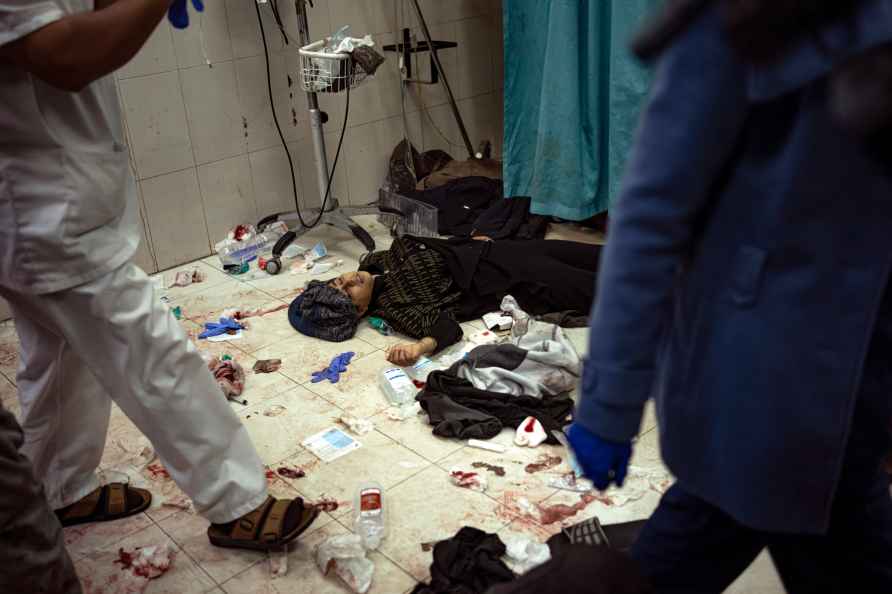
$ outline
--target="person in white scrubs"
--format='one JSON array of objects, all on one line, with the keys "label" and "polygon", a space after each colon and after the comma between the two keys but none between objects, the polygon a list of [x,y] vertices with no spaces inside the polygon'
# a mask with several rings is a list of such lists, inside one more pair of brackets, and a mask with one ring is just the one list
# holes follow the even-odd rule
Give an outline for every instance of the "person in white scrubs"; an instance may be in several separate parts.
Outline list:
[{"label": "person in white scrubs", "polygon": [[[156,299],[148,276],[131,262],[139,241],[135,185],[130,172],[113,72],[136,54],[168,10],[172,0],[0,0],[0,294],[11,306],[21,343],[21,362],[17,377],[25,440],[21,450],[43,482],[46,498],[63,525],[121,518],[143,510],[150,504],[150,493],[124,485],[100,485],[96,472],[104,448],[112,399],[150,440],[171,477],[193,501],[196,510],[210,521],[209,536],[216,545],[263,550],[284,545],[306,529],[319,512],[299,500],[276,500],[268,496],[263,465],[242,423],[231,410],[195,348],[168,310]],[[5,548],[0,541],[0,573]]]}]

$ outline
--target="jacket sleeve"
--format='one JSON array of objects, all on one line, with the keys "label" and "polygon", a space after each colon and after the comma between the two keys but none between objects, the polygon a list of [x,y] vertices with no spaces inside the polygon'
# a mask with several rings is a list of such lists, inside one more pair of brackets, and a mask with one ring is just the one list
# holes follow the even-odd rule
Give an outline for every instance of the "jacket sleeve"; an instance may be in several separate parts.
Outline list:
[{"label": "jacket sleeve", "polygon": [[463,336],[463,331],[460,325],[452,315],[441,312],[435,323],[429,329],[427,335],[433,338],[437,341],[437,347],[433,354],[439,353],[444,349],[458,342]]},{"label": "jacket sleeve", "polygon": [[426,337],[432,337],[438,342],[435,354],[456,343],[463,337],[463,331],[460,325],[451,314],[419,306],[410,308],[401,308],[397,310],[378,311],[373,314],[383,317],[397,332],[419,340]]},{"label": "jacket sleeve", "polygon": [[657,353],[670,310],[671,294],[675,276],[683,255],[692,246],[694,223],[707,206],[712,192],[740,137],[748,110],[746,91],[747,70],[726,41],[717,8],[709,9],[668,48],[659,61],[649,101],[644,111],[619,200],[611,210],[609,237],[603,256],[598,282],[599,292],[592,314],[589,357],[584,370],[576,421],[602,438],[618,442],[628,442],[639,429],[644,406],[654,387]]},{"label": "jacket sleeve", "polygon": [[0,0],[0,47],[22,38],[39,29],[63,18],[65,14],[57,1],[51,0]]}]

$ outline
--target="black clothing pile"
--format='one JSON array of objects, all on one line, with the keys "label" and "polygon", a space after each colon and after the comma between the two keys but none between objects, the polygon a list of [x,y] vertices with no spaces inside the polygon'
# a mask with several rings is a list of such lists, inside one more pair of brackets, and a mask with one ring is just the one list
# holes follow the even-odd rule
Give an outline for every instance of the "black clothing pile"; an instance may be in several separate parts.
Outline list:
[{"label": "black clothing pile", "polygon": [[546,563],[536,568],[513,582],[494,587],[488,594],[653,594],[654,590],[640,571],[636,563],[627,555],[604,546],[566,545]]},{"label": "black clothing pile", "polygon": [[500,433],[503,428],[517,428],[525,418],[532,416],[540,422],[549,436],[547,443],[558,444],[553,434],[570,422],[574,404],[571,397],[565,394],[540,398],[503,394],[477,389],[468,381],[459,377],[451,370],[431,372],[423,390],[415,397],[427,414],[435,436],[462,439],[491,439]]},{"label": "black clothing pile", "polygon": [[614,540],[629,545],[645,522],[641,521],[602,527],[596,517],[571,527],[547,541],[552,555],[552,560],[517,578],[502,560],[507,548],[499,537],[471,527],[463,527],[453,538],[437,543],[434,548],[430,584],[419,584],[411,594],[653,594],[653,589],[626,551],[614,546]]},{"label": "black clothing pile", "polygon": [[506,552],[506,546],[497,535],[487,533],[471,527],[464,527],[451,539],[437,543],[434,548],[430,584],[419,584],[411,594],[483,594],[496,585],[513,581],[516,577],[501,559]]},{"label": "black clothing pile", "polygon": [[426,190],[405,191],[404,196],[438,208],[438,234],[467,237],[483,235],[495,239],[539,239],[544,238],[549,218],[530,213],[531,198],[527,197],[518,197],[503,199],[502,180],[472,176],[453,180],[441,186]]}]

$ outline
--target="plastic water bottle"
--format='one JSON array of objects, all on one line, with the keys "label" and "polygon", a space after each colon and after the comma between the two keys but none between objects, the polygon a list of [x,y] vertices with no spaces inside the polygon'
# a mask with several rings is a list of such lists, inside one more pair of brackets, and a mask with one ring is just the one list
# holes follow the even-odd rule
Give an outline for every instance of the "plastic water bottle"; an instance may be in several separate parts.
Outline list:
[{"label": "plastic water bottle", "polygon": [[244,241],[230,243],[221,247],[218,252],[221,262],[224,266],[239,266],[255,259],[260,255],[271,251],[279,238],[287,232],[288,228],[284,223],[277,222],[266,229],[263,233],[259,233]]},{"label": "plastic water bottle", "polygon": [[509,314],[513,319],[513,324],[511,330],[512,341],[516,344],[527,334],[531,319],[528,313],[522,310],[517,302],[512,296],[509,295],[504,297],[501,303],[501,310]]},{"label": "plastic water bottle", "polygon": [[374,550],[378,548],[386,534],[386,528],[383,504],[383,489],[379,483],[366,483],[361,486],[356,495],[354,506],[354,529],[356,534],[360,536],[364,548],[368,550]]},{"label": "plastic water bottle", "polygon": [[390,367],[382,370],[379,375],[379,387],[384,393],[390,403],[394,406],[401,407],[414,402],[417,389],[410,378],[403,369],[396,367]]},{"label": "plastic water bottle", "polygon": [[437,364],[429,358],[421,356],[415,364],[410,367],[406,368],[407,375],[413,380],[419,382],[426,383],[428,377],[431,372],[439,368]]}]

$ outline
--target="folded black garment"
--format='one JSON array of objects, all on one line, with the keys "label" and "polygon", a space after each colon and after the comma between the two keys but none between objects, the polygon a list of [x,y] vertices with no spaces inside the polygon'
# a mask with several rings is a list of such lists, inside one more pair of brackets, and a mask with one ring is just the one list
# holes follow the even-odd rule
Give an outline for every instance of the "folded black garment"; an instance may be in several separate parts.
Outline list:
[{"label": "folded black garment", "polygon": [[478,216],[474,223],[473,236],[484,235],[494,240],[503,239],[515,239],[520,240],[543,239],[546,233],[548,224],[548,218],[540,215],[534,215],[530,213],[531,197],[512,197],[492,202],[489,207]]},{"label": "folded black garment", "polygon": [[434,189],[409,191],[404,194],[408,197],[438,208],[438,233],[443,235],[469,236],[474,229],[477,218],[496,201],[502,199],[502,184],[501,180],[473,176],[456,179]]},{"label": "folded black garment", "polygon": [[424,389],[417,395],[416,399],[428,415],[435,435],[463,439],[489,439],[498,435],[503,428],[516,428],[528,417],[532,416],[539,420],[548,434],[547,444],[559,444],[553,434],[570,422],[574,404],[571,397],[567,394],[539,398],[498,393],[477,389],[468,381],[446,371],[434,371],[429,375]]},{"label": "folded black garment", "polygon": [[506,547],[497,534],[487,533],[473,527],[463,527],[453,538],[437,543],[434,548],[430,584],[419,584],[411,594],[484,594],[490,587],[513,581],[516,577],[501,559],[506,552]]}]

